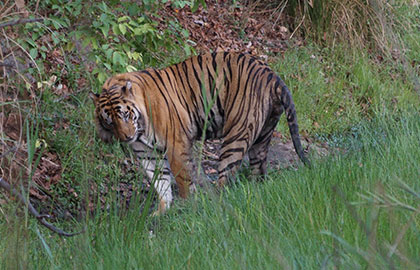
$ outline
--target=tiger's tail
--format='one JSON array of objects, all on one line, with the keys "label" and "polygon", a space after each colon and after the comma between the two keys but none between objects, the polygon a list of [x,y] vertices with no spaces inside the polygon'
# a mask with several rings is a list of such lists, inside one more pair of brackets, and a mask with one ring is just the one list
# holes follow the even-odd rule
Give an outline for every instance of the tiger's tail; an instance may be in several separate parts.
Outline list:
[{"label": "tiger's tail", "polygon": [[288,125],[292,140],[293,144],[297,154],[301,160],[306,166],[311,167],[310,161],[306,158],[301,144],[298,125],[297,121],[297,117],[294,103],[290,91],[283,81],[282,81],[280,77],[277,77],[276,86],[277,95],[280,101],[281,106],[283,106],[286,116]]}]

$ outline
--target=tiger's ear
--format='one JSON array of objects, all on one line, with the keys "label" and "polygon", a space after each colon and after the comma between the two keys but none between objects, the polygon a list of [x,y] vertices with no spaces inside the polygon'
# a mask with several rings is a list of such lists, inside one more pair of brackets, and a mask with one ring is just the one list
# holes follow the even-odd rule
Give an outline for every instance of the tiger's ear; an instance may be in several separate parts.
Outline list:
[{"label": "tiger's ear", "polygon": [[91,91],[89,92],[89,96],[93,101],[96,106],[96,104],[97,103],[99,96],[99,94],[96,94]]},{"label": "tiger's ear", "polygon": [[128,80],[126,84],[122,89],[123,93],[125,94],[129,94],[133,95],[132,86],[132,82]]}]

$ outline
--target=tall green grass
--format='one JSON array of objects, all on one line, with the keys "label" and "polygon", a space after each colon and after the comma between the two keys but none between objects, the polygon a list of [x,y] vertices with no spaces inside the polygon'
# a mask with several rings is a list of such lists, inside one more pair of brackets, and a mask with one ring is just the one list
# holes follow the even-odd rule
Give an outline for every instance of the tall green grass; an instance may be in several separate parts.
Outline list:
[{"label": "tall green grass", "polygon": [[[366,49],[390,56],[395,49],[400,55],[404,54],[405,46],[404,37],[409,33],[418,32],[415,26],[418,19],[414,13],[418,14],[420,9],[417,1],[392,1],[392,2],[381,0],[326,0],[322,1],[304,0],[282,1],[266,1],[277,6],[277,10],[285,10],[285,12],[294,22],[293,31],[299,33],[300,32],[304,38],[315,40],[319,43],[333,47],[339,43],[350,44],[353,48],[362,49]],[[255,2],[265,2],[264,0]],[[261,9],[265,6],[261,4]]]},{"label": "tall green grass", "polygon": [[[72,238],[61,238],[50,233],[33,221],[26,227],[17,222],[16,228],[1,225],[0,259],[2,268],[6,269],[17,261],[10,261],[10,254],[22,254],[24,268],[39,269],[338,269],[418,269],[420,249],[418,243],[420,239],[420,203],[420,125],[418,112],[397,115],[385,114],[363,123],[353,133],[358,135],[349,139],[351,147],[344,153],[338,153],[324,160],[314,160],[314,167],[310,169],[302,167],[297,170],[271,171],[267,181],[258,183],[244,179],[238,183],[230,185],[220,194],[211,190],[202,190],[187,201],[177,201],[165,216],[149,219],[144,230],[136,204],[123,215],[112,206],[107,210],[85,220],[87,232],[83,235]],[[15,253],[11,252],[11,248],[26,251]]]},{"label": "tall green grass", "polygon": [[[273,68],[283,79],[291,90],[296,107],[301,132],[305,135],[347,133],[355,126],[365,119],[370,119],[384,112],[395,113],[420,107],[420,97],[410,76],[405,71],[403,63],[388,58],[379,63],[363,50],[358,51],[342,45],[331,48],[322,48],[312,45],[291,49],[281,58],[271,64]],[[280,129],[284,134],[288,134],[288,129],[281,119]],[[411,51],[420,53],[420,47],[416,47]],[[411,60],[415,61],[415,57]]]},{"label": "tall green grass", "polygon": [[[418,199],[400,187],[404,183],[418,194],[420,189],[418,179],[420,166],[419,145],[418,96],[400,66],[391,62],[378,65],[364,53],[350,53],[345,48],[323,49],[313,46],[289,50],[285,56],[272,64],[292,90],[298,113],[302,133],[311,137],[319,135],[342,149],[325,160],[314,160],[314,169],[301,168],[297,170],[271,171],[267,181],[258,184],[243,178],[219,194],[211,190],[204,189],[187,201],[177,200],[167,215],[157,218],[148,218],[145,225],[142,216],[143,201],[133,197],[128,211],[122,211],[118,196],[113,188],[123,181],[139,186],[142,175],[127,174],[121,167],[124,154],[118,144],[106,145],[96,139],[92,120],[93,108],[87,96],[87,88],[57,103],[57,97],[47,89],[41,94],[42,109],[28,121],[40,124],[35,137],[47,141],[47,150],[58,153],[63,169],[62,177],[51,193],[56,208],[80,213],[94,197],[97,204],[95,213],[85,212],[80,221],[66,220],[59,213],[60,227],[72,232],[87,227],[86,234],[72,238],[61,238],[52,234],[31,218],[27,218],[12,204],[0,206],[0,268],[61,269],[177,269],[181,268],[230,269],[333,269],[337,267],[344,269],[394,269],[413,269],[418,264],[419,220],[413,213],[417,213]],[[68,187],[72,187],[79,197],[69,196]],[[280,130],[287,134],[286,126],[281,125]],[[91,82],[90,87],[101,87]]]}]

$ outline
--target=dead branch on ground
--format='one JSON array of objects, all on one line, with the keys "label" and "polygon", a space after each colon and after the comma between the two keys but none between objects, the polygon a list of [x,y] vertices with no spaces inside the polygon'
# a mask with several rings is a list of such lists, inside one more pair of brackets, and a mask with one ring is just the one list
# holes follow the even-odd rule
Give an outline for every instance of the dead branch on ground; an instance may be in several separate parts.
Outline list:
[{"label": "dead branch on ground", "polygon": [[0,28],[6,27],[7,26],[11,26],[19,24],[30,23],[35,22],[39,22],[45,20],[42,18],[34,18],[30,19],[20,18],[21,19],[17,19],[13,20],[0,24]]},{"label": "dead branch on ground", "polygon": [[48,215],[42,215],[33,207],[31,203],[24,198],[17,190],[10,186],[10,184],[0,177],[0,187],[17,198],[18,198],[19,202],[28,207],[29,212],[43,225],[52,231],[56,233],[61,236],[64,236],[69,237],[77,235],[82,233],[86,230],[79,231],[81,232],[69,233],[64,231],[56,227],[47,221],[46,222],[46,218],[50,218],[50,216]]}]

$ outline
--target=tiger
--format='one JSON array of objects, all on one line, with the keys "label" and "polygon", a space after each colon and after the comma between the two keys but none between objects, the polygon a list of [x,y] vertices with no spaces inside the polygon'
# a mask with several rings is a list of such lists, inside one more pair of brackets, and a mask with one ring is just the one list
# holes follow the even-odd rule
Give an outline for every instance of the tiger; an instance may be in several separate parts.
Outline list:
[{"label": "tiger", "polygon": [[285,112],[291,137],[296,153],[304,164],[311,165],[305,155],[301,144],[295,106],[291,94],[285,83],[266,63],[251,55],[231,52],[214,52],[191,57],[185,61],[160,69],[149,68],[144,70],[114,75],[105,81],[101,94],[89,93],[95,107],[95,119],[98,135],[104,142],[111,142],[113,137],[130,145],[133,151],[140,160],[141,164],[158,195],[159,201],[158,208],[155,214],[160,215],[169,208],[173,200],[171,185],[174,177],[181,198],[187,198],[193,185],[192,177],[193,163],[192,147],[194,142],[201,139],[221,139],[221,146],[217,170],[218,176],[216,183],[218,187],[223,187],[231,176],[233,176],[242,163],[244,156],[248,153],[250,171],[253,175],[264,177],[267,171],[267,153],[276,126],[282,113]]}]

